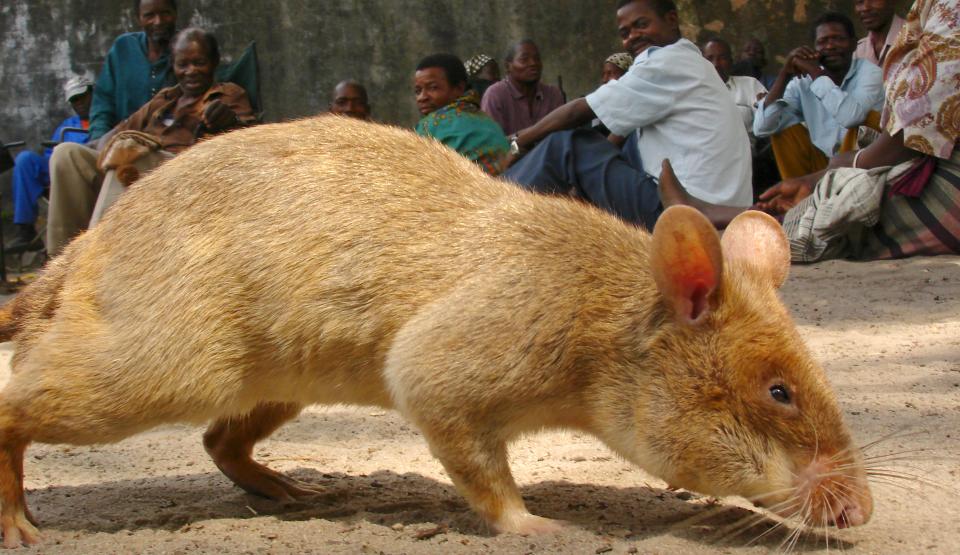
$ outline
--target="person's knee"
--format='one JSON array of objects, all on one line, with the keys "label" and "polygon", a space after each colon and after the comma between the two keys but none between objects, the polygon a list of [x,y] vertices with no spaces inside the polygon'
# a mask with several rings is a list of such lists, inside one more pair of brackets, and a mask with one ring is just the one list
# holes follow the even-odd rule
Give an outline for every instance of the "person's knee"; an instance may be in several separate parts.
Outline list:
[{"label": "person's knee", "polygon": [[15,167],[18,167],[22,169],[27,169],[35,167],[36,165],[44,162],[43,158],[39,155],[31,151],[21,151],[15,158]]}]

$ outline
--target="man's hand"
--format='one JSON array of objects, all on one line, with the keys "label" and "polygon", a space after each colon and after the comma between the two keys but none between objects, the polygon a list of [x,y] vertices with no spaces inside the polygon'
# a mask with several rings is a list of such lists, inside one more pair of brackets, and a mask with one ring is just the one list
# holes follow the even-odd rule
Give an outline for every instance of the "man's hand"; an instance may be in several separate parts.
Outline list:
[{"label": "man's hand", "polygon": [[793,63],[796,75],[808,75],[811,79],[815,79],[825,74],[825,70],[819,65],[819,59],[815,60],[801,59],[795,59]]},{"label": "man's hand", "polygon": [[801,46],[791,51],[788,55],[785,63],[783,67],[783,71],[790,75],[808,75],[813,67],[819,68],[818,61],[821,55],[808,46]]},{"label": "man's hand", "polygon": [[761,194],[755,208],[774,214],[783,214],[811,194],[815,183],[811,183],[807,176],[785,180],[773,186]]},{"label": "man's hand", "polygon": [[202,115],[203,122],[207,129],[214,132],[226,129],[237,125],[239,121],[236,114],[226,104],[222,103],[219,99],[215,99],[207,105]]}]

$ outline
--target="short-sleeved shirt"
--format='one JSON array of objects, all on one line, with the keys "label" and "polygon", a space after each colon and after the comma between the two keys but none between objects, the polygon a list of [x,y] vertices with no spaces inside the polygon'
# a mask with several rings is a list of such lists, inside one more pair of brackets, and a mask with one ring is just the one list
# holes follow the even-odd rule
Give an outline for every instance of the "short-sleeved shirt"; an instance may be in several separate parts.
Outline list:
[{"label": "short-sleeved shirt", "polygon": [[509,145],[503,132],[496,122],[479,109],[478,98],[473,90],[453,102],[423,117],[416,126],[416,133],[421,136],[432,137],[476,163],[486,172],[491,175],[498,175],[504,170],[503,165],[509,152]]},{"label": "short-sleeved shirt", "polygon": [[905,27],[888,54],[884,70],[887,97],[881,124],[891,136],[903,131],[904,146],[922,153],[949,160],[960,142],[960,15],[960,2],[956,0],[916,0],[907,17]]},{"label": "short-sleeved shirt", "polygon": [[141,32],[123,34],[115,40],[108,53],[94,90],[90,116],[90,139],[97,139],[140,108],[162,89],[176,84],[170,55],[164,55],[154,62],[149,61],[146,33]]},{"label": "short-sleeved shirt", "polygon": [[898,35],[905,22],[904,18],[894,15],[879,56],[875,53],[872,43],[873,31],[870,31],[867,36],[859,40],[854,54],[854,58],[866,60],[878,66],[882,66],[886,56],[890,49],[896,41]]},{"label": "short-sleeved shirt", "polygon": [[754,134],[758,137],[768,136],[800,123],[805,123],[814,145],[828,157],[835,155],[848,129],[862,125],[870,111],[881,112],[883,105],[883,93],[882,74],[880,68],[866,60],[854,59],[850,68],[839,86],[826,74],[811,80],[811,76],[795,77],[787,84],[782,98],[756,111],[754,122]]},{"label": "short-sleeved shirt", "polygon": [[648,175],[659,176],[663,159],[669,159],[678,178],[691,195],[706,202],[723,205],[745,207],[752,203],[752,172],[749,139],[732,97],[714,68],[691,41],[682,39],[665,47],[650,47],[638,56],[628,72],[617,80],[608,82],[586,97],[586,101],[597,116],[613,133],[623,136],[635,131],[638,135],[638,149],[644,170]]},{"label": "short-sleeved shirt", "polygon": [[214,100],[219,100],[233,111],[237,116],[237,127],[254,123],[256,119],[244,89],[232,83],[215,83],[204,95],[202,99],[184,109],[176,110],[177,102],[183,94],[180,85],[163,89],[139,110],[117,126],[117,131],[130,130],[141,131],[158,137],[164,150],[177,153],[192,145],[199,139],[211,133],[202,126],[202,114],[207,105]]},{"label": "short-sleeved shirt", "polygon": [[754,115],[757,108],[758,97],[767,94],[768,90],[760,81],[755,78],[748,76],[730,76],[725,84],[727,88],[733,96],[736,105],[741,118],[748,133],[752,134]]},{"label": "short-sleeved shirt", "polygon": [[534,95],[532,111],[525,94],[508,79],[504,79],[486,88],[481,103],[481,109],[497,122],[506,135],[510,135],[533,125],[552,111],[563,104],[563,92],[557,87],[538,82]]}]

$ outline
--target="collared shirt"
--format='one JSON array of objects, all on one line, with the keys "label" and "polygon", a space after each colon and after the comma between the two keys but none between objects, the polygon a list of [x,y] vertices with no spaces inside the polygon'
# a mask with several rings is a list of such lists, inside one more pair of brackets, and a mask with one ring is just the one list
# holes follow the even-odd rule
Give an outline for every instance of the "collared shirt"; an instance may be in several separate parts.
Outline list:
[{"label": "collared shirt", "polygon": [[172,86],[177,83],[172,70],[171,55],[164,55],[154,62],[150,62],[148,55],[147,37],[144,32],[125,33],[115,40],[106,58],[94,89],[90,117],[90,139],[97,139],[140,108],[164,87]]},{"label": "collared shirt", "polygon": [[202,115],[208,104],[214,100],[219,100],[233,111],[237,116],[237,122],[231,129],[254,123],[256,119],[245,91],[240,87],[232,83],[214,83],[199,101],[178,110],[177,103],[183,94],[180,85],[163,89],[139,110],[117,126],[117,131],[132,130],[141,131],[158,137],[164,150],[177,153],[187,148],[204,136],[213,134],[202,125]]},{"label": "collared shirt", "polygon": [[432,137],[476,163],[486,172],[491,175],[498,175],[504,170],[503,166],[509,151],[509,145],[503,132],[497,123],[479,109],[477,93],[471,90],[453,102],[423,117],[416,126],[416,133],[421,136]]},{"label": "collared shirt", "polygon": [[496,121],[507,135],[511,135],[522,129],[532,126],[549,113],[563,104],[563,92],[557,87],[538,82],[535,90],[532,108],[523,92],[508,79],[504,79],[488,87],[481,100],[481,109]]},{"label": "collared shirt", "polygon": [[958,89],[958,70],[960,63],[960,0],[916,0],[907,16],[906,27],[890,50],[885,64],[886,102],[881,123],[891,136],[902,131],[905,146],[921,153],[949,160],[960,146],[960,93]]},{"label": "collared shirt", "polygon": [[752,175],[750,147],[746,131],[730,94],[714,68],[701,54],[698,48],[688,40],[682,39],[665,47],[648,47],[635,61],[628,72],[617,80],[608,82],[586,97],[586,101],[600,120],[615,134],[625,136],[634,131],[638,133],[638,148],[644,171],[651,176],[659,176],[663,159],[669,159],[679,180],[693,197],[715,204],[744,207],[752,203]]},{"label": "collared shirt", "polygon": [[854,54],[854,58],[867,60],[878,66],[882,66],[886,56],[892,46],[896,41],[898,35],[906,20],[896,15],[894,15],[879,56],[875,52],[872,41],[875,34],[872,30],[867,36],[859,40]]},{"label": "collared shirt", "polygon": [[855,59],[839,87],[829,76],[823,75],[814,80],[810,76],[796,77],[789,82],[781,98],[763,108],[756,111],[754,122],[754,134],[758,137],[766,137],[799,123],[805,123],[814,145],[828,157],[834,156],[848,128],[862,125],[870,111],[881,112],[883,105],[883,92],[881,69],[866,60]]},{"label": "collared shirt", "polygon": [[754,77],[746,76],[730,76],[725,85],[732,95],[740,115],[748,134],[752,134],[754,116],[757,106],[759,96],[767,94],[768,90],[763,84]]}]

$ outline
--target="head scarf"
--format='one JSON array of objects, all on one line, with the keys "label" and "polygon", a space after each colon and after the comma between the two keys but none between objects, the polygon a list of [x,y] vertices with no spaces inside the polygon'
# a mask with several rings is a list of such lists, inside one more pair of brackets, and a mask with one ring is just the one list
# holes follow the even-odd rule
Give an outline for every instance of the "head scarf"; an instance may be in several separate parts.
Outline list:
[{"label": "head scarf", "polygon": [[625,52],[617,53],[610,56],[605,60],[605,63],[609,63],[621,68],[624,72],[628,71],[634,60],[630,54]]},{"label": "head scarf", "polygon": [[470,58],[464,63],[468,77],[473,77],[480,72],[483,67],[493,60],[493,58],[485,54],[480,53]]}]

